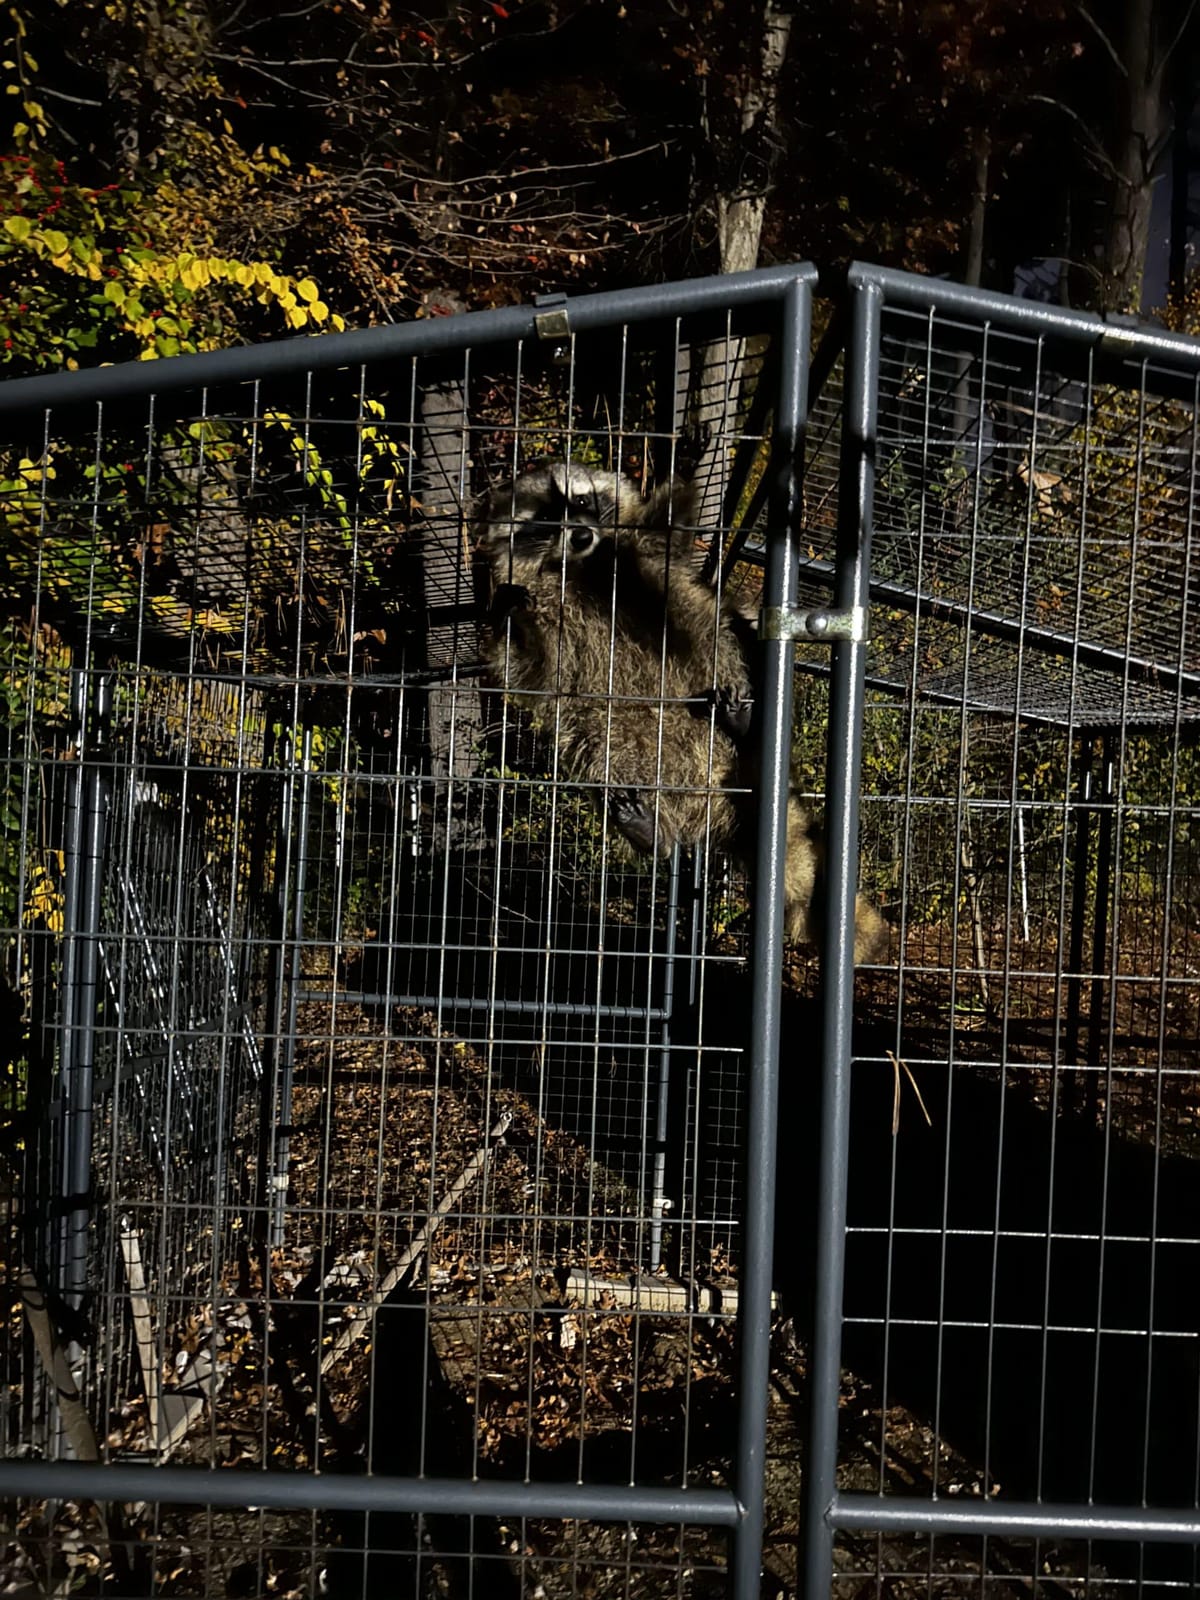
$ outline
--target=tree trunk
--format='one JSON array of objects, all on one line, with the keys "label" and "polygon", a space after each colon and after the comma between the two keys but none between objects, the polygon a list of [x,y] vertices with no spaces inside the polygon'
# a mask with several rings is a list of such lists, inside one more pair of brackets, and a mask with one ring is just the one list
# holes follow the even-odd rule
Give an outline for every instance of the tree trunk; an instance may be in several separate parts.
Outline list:
[{"label": "tree trunk", "polygon": [[1167,117],[1164,89],[1165,59],[1154,60],[1159,0],[1126,0],[1125,29],[1120,56],[1123,66],[1121,120],[1117,147],[1113,154],[1112,199],[1104,259],[1103,304],[1108,309],[1139,310],[1148,247],[1154,173],[1163,148]]},{"label": "tree trunk", "polygon": [[457,667],[479,657],[472,568],[464,515],[464,502],[469,485],[468,408],[463,382],[456,378],[423,387],[419,403],[420,453],[413,481],[421,528],[420,552],[425,624],[425,666],[443,671],[444,679],[428,691],[426,736],[433,775],[440,777],[466,776],[473,771],[482,730],[479,694],[473,680],[458,681]]},{"label": "tree trunk", "polygon": [[968,226],[964,279],[967,285],[978,287],[982,281],[989,186],[990,137],[986,129],[976,129],[972,138],[974,188]]},{"label": "tree trunk", "polygon": [[[745,370],[744,340],[718,339],[708,346],[693,368],[698,381],[690,403],[692,423],[703,450],[696,474],[699,526],[716,527],[721,523],[731,447],[736,441],[736,424]],[[765,0],[762,16],[762,46],[759,73],[748,85],[739,104],[742,140],[757,136],[765,147],[775,133],[778,117],[778,85],[790,38],[792,15],[774,0]],[[750,270],[757,266],[769,186],[766,173],[762,186],[750,193],[718,193],[716,203],[720,272],[727,273]]]},{"label": "tree trunk", "polygon": [[1169,290],[1174,299],[1183,295],[1188,270],[1188,238],[1190,222],[1190,185],[1192,169],[1190,133],[1196,98],[1196,88],[1190,62],[1185,59],[1176,70],[1173,109],[1171,164],[1171,203],[1169,257]]}]

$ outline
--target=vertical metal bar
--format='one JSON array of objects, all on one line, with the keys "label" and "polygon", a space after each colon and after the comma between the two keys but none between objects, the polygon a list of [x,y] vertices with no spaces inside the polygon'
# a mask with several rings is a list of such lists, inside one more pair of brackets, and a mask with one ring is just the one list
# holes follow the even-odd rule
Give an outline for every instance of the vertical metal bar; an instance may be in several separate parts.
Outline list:
[{"label": "vertical metal bar", "polygon": [[83,844],[86,770],[84,759],[87,720],[86,671],[74,666],[71,671],[70,705],[75,759],[66,782],[63,812],[63,869],[64,917],[60,974],[57,1109],[61,1121],[57,1155],[55,1214],[58,1219],[53,1238],[54,1265],[61,1291],[66,1294],[72,1190],[74,1124],[69,1111],[74,1082],[77,1051],[75,1022],[80,944],[76,931],[80,925],[83,890]]},{"label": "vertical metal bar", "polygon": [[[865,662],[864,643],[838,642],[833,651],[828,732],[826,819],[827,861],[827,918],[822,947],[823,999],[817,1253],[810,1431],[805,1480],[803,1595],[809,1600],[828,1595],[832,1576],[833,1529],[826,1516],[836,1492],[849,1125],[855,898],[858,837],[858,786],[862,739]],[[839,610],[867,605],[874,486],[882,292],[875,283],[854,286],[850,336],[846,355],[835,605]]]},{"label": "vertical metal bar", "polygon": [[[1080,738],[1076,805],[1071,918],[1063,1060],[1068,1065],[1078,1065],[1084,935],[1090,855],[1093,742],[1091,735],[1086,733]],[[1071,1100],[1074,1104],[1077,1098],[1072,1092]]]},{"label": "vertical metal bar", "polygon": [[[305,726],[302,748],[302,770],[298,778],[300,795],[295,832],[295,860],[292,889],[291,951],[286,1029],[281,1045],[281,1065],[274,1137],[269,1237],[272,1246],[278,1248],[284,1243],[293,1105],[294,1072],[302,971],[302,950],[310,805],[310,774],[312,751],[312,728]],[[290,787],[297,782],[294,774],[289,780]]]},{"label": "vertical metal bar", "polygon": [[1017,856],[1017,867],[1020,889],[1022,941],[1027,945],[1030,941],[1029,890],[1025,822],[1024,820],[1026,807],[1018,803],[1015,808],[1016,814]]},{"label": "vertical metal bar", "polygon": [[[648,1252],[648,1267],[655,1272],[661,1264],[663,1223],[666,1195],[667,1148],[671,1125],[670,1114],[671,1056],[672,1043],[671,1028],[674,999],[681,870],[681,851],[677,842],[672,850],[667,873],[667,893],[664,928],[664,968],[657,1099],[655,1116]],[[685,1129],[679,1127],[679,1138],[685,1137]]]},{"label": "vertical metal bar", "polygon": [[[1096,862],[1096,885],[1092,947],[1087,1060],[1090,1067],[1098,1067],[1101,1061],[1104,1026],[1105,974],[1110,963],[1107,950],[1109,909],[1112,881],[1116,786],[1116,740],[1112,731],[1106,731],[1102,740]],[[1088,1105],[1093,1108],[1097,1102],[1094,1073],[1089,1078]]]},{"label": "vertical metal bar", "polygon": [[[97,760],[88,760],[88,745],[98,738],[107,721],[111,690],[108,675],[75,668],[73,688],[79,743],[68,830],[68,849],[76,858],[68,864],[67,875],[71,889],[64,960],[64,1049],[62,1061],[63,1155],[62,1293],[67,1304],[75,1310],[83,1304],[87,1291],[94,1100],[95,1041],[103,851],[107,803],[105,783]],[[75,1360],[79,1351],[72,1345],[68,1358]]]},{"label": "vertical metal bar", "polygon": [[270,919],[264,1012],[264,1067],[260,1097],[259,1155],[256,1194],[255,1238],[270,1240],[276,1215],[275,1194],[275,1142],[277,1134],[283,1064],[285,949],[288,932],[288,895],[292,866],[295,771],[294,756],[295,722],[289,719],[264,753],[264,769],[270,772],[277,762],[284,764],[273,863],[274,882],[268,897]]},{"label": "vertical metal bar", "polygon": [[[734,1477],[743,1515],[733,1541],[731,1592],[734,1600],[755,1600],[759,1597],[765,1490],[765,1462],[776,1162],[779,1027],[783,972],[784,878],[792,738],[794,646],[788,641],[762,643],[761,767],[756,867],[745,1179],[745,1253],[739,1310],[739,1414]],[[767,608],[795,604],[801,533],[800,483],[806,402],[810,304],[809,285],[797,282],[787,292],[780,317],[780,389],[775,421],[774,535],[768,541],[763,603]]]}]

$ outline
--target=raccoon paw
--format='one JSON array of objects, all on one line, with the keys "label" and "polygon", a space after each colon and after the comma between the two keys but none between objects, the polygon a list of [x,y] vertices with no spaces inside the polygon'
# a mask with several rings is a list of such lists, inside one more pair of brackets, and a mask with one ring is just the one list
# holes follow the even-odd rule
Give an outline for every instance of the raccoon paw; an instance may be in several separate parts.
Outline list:
[{"label": "raccoon paw", "polygon": [[504,583],[497,586],[493,596],[490,617],[491,624],[495,628],[500,629],[511,616],[531,615],[536,612],[536,603],[534,597],[527,587],[519,584]]},{"label": "raccoon paw", "polygon": [[607,803],[609,816],[614,826],[635,849],[644,854],[656,854],[665,855],[670,853],[673,841],[669,836],[664,819],[660,817],[657,822],[653,810],[647,806],[640,793],[635,788],[610,791]]},{"label": "raccoon paw", "polygon": [[709,690],[707,697],[707,708],[713,712],[716,727],[736,743],[746,740],[750,732],[753,710],[753,700],[745,696],[739,687],[732,685]]}]

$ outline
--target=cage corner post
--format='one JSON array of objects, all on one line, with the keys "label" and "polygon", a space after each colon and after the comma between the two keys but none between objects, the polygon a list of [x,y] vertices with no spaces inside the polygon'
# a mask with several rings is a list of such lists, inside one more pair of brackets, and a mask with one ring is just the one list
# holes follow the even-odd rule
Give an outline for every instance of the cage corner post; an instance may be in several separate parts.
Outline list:
[{"label": "cage corner post", "polygon": [[[89,664],[72,668],[72,710],[77,742],[77,759],[68,789],[64,844],[65,892],[60,1022],[59,1101],[63,1125],[60,1174],[59,1284],[64,1303],[74,1314],[81,1314],[87,1298],[92,1207],[92,1176],[96,1030],[99,976],[102,874],[108,795],[97,749],[107,730],[112,687],[109,675]],[[82,1357],[77,1340],[71,1339],[67,1356],[74,1367]]]},{"label": "cage corner post", "polygon": [[[828,728],[826,803],[827,905],[821,954],[822,980],[820,1126],[813,1344],[810,1372],[810,1425],[805,1469],[801,1538],[804,1600],[820,1600],[829,1594],[833,1571],[833,1510],[837,1495],[838,1431],[849,1142],[859,781],[862,751],[866,645],[862,637],[835,642],[832,658]],[[842,437],[834,608],[867,615],[881,349],[882,287],[870,271],[851,268],[848,284],[850,308]]]},{"label": "cage corner post", "polygon": [[[740,1395],[735,1476],[740,1515],[733,1543],[731,1593],[735,1600],[756,1600],[760,1593],[766,1494],[766,1442],[774,1244],[780,1020],[783,973],[784,891],[792,734],[794,644],[784,636],[762,641],[761,765],[752,966],[751,1025],[745,1147],[745,1262],[739,1303]],[[768,540],[763,607],[784,609],[795,604],[801,531],[801,478],[807,391],[812,275],[798,275],[783,293],[779,326],[781,355],[775,429],[774,535]]]}]

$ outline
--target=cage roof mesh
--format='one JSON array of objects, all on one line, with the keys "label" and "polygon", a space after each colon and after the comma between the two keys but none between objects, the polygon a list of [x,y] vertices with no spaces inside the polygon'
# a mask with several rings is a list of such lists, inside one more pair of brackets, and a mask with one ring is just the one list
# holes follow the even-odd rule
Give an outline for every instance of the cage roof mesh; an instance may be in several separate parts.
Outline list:
[{"label": "cage roof mesh", "polygon": [[[1100,372],[1066,341],[972,325],[937,314],[885,307],[882,324],[873,541],[870,680],[878,687],[941,703],[1050,723],[1097,727],[1200,720],[1200,565],[1190,546],[1197,498],[1197,403],[1191,379],[1140,361]],[[803,576],[814,604],[828,603],[839,493],[843,369],[841,357],[813,399],[804,504],[811,559]]]}]

